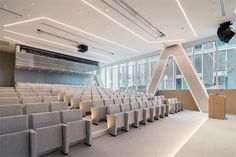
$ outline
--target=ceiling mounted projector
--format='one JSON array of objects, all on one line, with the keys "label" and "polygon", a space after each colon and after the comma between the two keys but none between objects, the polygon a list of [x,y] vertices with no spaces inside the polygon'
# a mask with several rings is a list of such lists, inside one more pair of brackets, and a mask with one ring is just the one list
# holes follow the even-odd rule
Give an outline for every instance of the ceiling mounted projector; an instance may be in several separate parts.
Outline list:
[{"label": "ceiling mounted projector", "polygon": [[220,25],[220,26],[217,31],[217,34],[219,38],[222,42],[228,43],[235,34],[235,32],[233,32],[231,27],[229,26],[233,24],[229,21],[221,24]]},{"label": "ceiling mounted projector", "polygon": [[84,53],[87,51],[88,51],[88,46],[86,45],[80,44],[78,47],[78,51]]}]

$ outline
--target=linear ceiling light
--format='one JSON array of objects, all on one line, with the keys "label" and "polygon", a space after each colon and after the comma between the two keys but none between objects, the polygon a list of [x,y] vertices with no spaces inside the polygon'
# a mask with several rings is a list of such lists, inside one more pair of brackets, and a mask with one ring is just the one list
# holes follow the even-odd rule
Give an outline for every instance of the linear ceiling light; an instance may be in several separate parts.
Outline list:
[{"label": "linear ceiling light", "polygon": [[[28,35],[22,33],[16,32],[10,30],[4,29],[4,31],[15,34],[23,36],[34,39],[42,41],[47,42],[58,45],[66,47],[77,51],[78,49],[78,48],[71,46],[70,46],[56,42],[40,38]],[[105,55],[103,55],[99,53],[93,52],[91,53],[96,53],[98,55],[105,57],[111,61],[112,61],[114,60],[110,57]]]},{"label": "linear ceiling light", "polygon": [[80,0],[90,7],[104,16],[120,26],[128,31],[138,37],[144,41],[148,44],[154,44],[166,42],[170,42],[174,41],[178,42],[183,39],[169,40],[165,40],[153,41],[149,41],[144,38],[133,31],[116,20],[105,13],[94,6],[86,1],[87,0]]},{"label": "linear ceiling light", "polygon": [[40,17],[36,18],[23,21],[13,23],[4,25],[4,27],[14,26],[15,25],[31,22],[38,20],[40,20],[45,19],[53,22],[58,24],[69,28],[75,30],[86,34],[94,37],[105,41],[113,44],[124,48],[136,53],[142,53],[139,51],[134,49],[121,44],[110,40],[104,38],[91,33],[85,31],[80,29],[66,24],[52,19],[47,17]]},{"label": "linear ceiling light", "polygon": [[197,36],[197,34],[194,29],[187,15],[182,6],[180,2],[180,0],[176,0],[178,5],[186,20],[194,35],[195,36]]}]

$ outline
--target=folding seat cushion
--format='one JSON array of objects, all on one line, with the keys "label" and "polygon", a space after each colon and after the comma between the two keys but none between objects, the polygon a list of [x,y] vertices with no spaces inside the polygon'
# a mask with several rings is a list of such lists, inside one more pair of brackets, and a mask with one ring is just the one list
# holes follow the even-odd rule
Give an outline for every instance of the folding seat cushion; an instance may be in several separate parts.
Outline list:
[{"label": "folding seat cushion", "polygon": [[139,103],[139,108],[142,109],[143,109],[143,118],[144,116],[143,123],[146,124],[147,124],[147,120],[151,118],[150,109],[151,108],[147,108],[146,102],[139,102],[138,105]]},{"label": "folding seat cushion", "polygon": [[0,117],[5,117],[10,116],[21,115],[23,114],[22,105],[20,104],[12,104],[10,105],[0,105]]},{"label": "folding seat cushion", "polygon": [[129,103],[125,103],[127,104],[122,104],[120,105],[121,111],[122,112],[124,113],[125,119],[125,126],[124,130],[129,131],[129,129],[130,125],[134,125],[135,121],[134,111],[132,111]]},{"label": "folding seat cushion", "polygon": [[47,103],[27,103],[26,105],[25,103],[24,112],[26,115],[37,113],[45,112],[49,112],[49,104]]},{"label": "folding seat cushion", "polygon": [[0,100],[0,105],[4,105],[15,104],[19,104],[20,102],[20,101],[19,97],[1,97]]},{"label": "folding seat cushion", "polygon": [[98,125],[99,121],[105,120],[106,118],[107,112],[107,108],[108,107],[104,106],[104,100],[102,99],[100,100],[94,100],[93,103],[93,107],[91,109],[91,117],[93,124],[94,124]]},{"label": "folding seat cushion", "polygon": [[58,102],[58,97],[56,96],[43,96],[43,102]]},{"label": "folding seat cushion", "polygon": [[141,97],[136,97],[137,101],[138,102],[139,102],[143,101]]},{"label": "folding seat cushion", "polygon": [[112,105],[114,105],[114,100],[112,99],[104,99],[104,102],[105,106]]},{"label": "folding seat cushion", "polygon": [[68,110],[69,108],[68,107],[68,103],[66,102],[50,102],[49,107],[49,111],[51,112],[55,111]]},{"label": "folding seat cushion", "polygon": [[174,102],[172,98],[168,98],[167,101],[168,106],[169,104],[169,113],[173,114],[177,112],[177,108],[178,104]]},{"label": "folding seat cushion", "polygon": [[92,104],[93,106],[92,99],[91,95],[82,95],[81,98],[81,102],[79,103],[80,107],[80,108],[82,111],[82,115],[85,116],[86,116],[86,113],[90,113],[91,111],[92,106],[93,108]]},{"label": "folding seat cushion", "polygon": [[130,101],[131,103],[136,102],[137,102],[137,101],[136,97],[130,97]]},{"label": "folding seat cushion", "polygon": [[30,103],[41,103],[42,101],[42,97],[22,97],[22,102],[23,104]]},{"label": "folding seat cushion", "polygon": [[139,127],[140,123],[141,123],[145,124],[144,115],[143,109],[140,109],[139,106],[138,102],[132,102],[134,103],[130,103],[131,108],[134,112],[135,122],[134,126],[137,127]]},{"label": "folding seat cushion", "polygon": [[124,112],[119,112],[121,111],[120,109],[120,105],[111,105],[107,106],[107,109],[109,114],[107,114],[107,123],[109,135],[110,134],[114,136],[116,136],[118,132],[118,129],[126,127],[125,126],[125,121]]},{"label": "folding seat cushion", "polygon": [[158,105],[158,107],[159,105],[161,110],[160,113],[160,117],[163,118],[164,118],[164,117],[169,115],[169,104],[163,104],[163,101],[160,99],[156,101]]},{"label": "folding seat cushion", "polygon": [[123,103],[121,98],[118,98],[114,99],[114,104],[122,104]]},{"label": "folding seat cushion", "polygon": [[62,123],[68,125],[69,143],[71,145],[80,142],[83,140],[85,144],[89,145],[89,146],[91,145],[92,129],[92,125],[91,121],[82,119],[82,114],[80,109],[75,109],[73,110],[67,110],[61,111]]},{"label": "folding seat cushion", "polygon": [[153,122],[156,116],[156,107],[153,106],[152,101],[147,101],[146,103],[147,109],[148,107],[150,112],[150,116],[149,120],[152,122]]},{"label": "folding seat cushion", "polygon": [[0,156],[3,157],[36,157],[36,146],[37,146],[36,142],[36,138],[37,136],[35,131],[31,130],[29,130],[28,123],[28,116],[24,115],[17,115],[19,116],[1,117],[0,120]]},{"label": "folding seat cushion", "polygon": [[51,92],[39,92],[38,91],[37,96],[51,96]]},{"label": "folding seat cushion", "polygon": [[16,92],[0,92],[0,97],[17,97],[18,96]]},{"label": "folding seat cushion", "polygon": [[159,120],[159,118],[162,116],[163,119],[165,115],[164,109],[164,106],[161,107],[161,104],[159,107],[159,103],[158,105],[157,100],[152,100],[152,102],[151,100],[152,104],[156,111],[154,119]]},{"label": "folding seat cushion", "polygon": [[66,154],[70,153],[69,152],[69,141],[68,126],[64,124],[60,124],[60,116],[59,112],[55,111],[57,112],[52,112],[40,113],[29,115],[29,117],[30,127],[36,131],[37,133],[37,155],[40,156],[56,150],[60,149]]},{"label": "folding seat cushion", "polygon": [[123,98],[122,100],[124,104],[129,103],[130,103],[130,99],[128,98]]},{"label": "folding seat cushion", "polygon": [[178,104],[178,112],[183,111],[183,102],[178,100],[177,98],[173,98],[173,101]]}]

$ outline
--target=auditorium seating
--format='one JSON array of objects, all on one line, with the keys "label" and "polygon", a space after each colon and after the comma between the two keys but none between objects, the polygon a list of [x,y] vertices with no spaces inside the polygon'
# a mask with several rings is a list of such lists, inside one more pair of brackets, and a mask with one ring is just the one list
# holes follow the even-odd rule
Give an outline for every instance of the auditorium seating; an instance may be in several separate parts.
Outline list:
[{"label": "auditorium seating", "polygon": [[68,110],[69,108],[68,107],[68,103],[66,102],[50,102],[49,107],[49,111],[51,112],[55,111]]},{"label": "auditorium seating", "polygon": [[0,152],[0,156],[3,157],[36,157],[37,145],[37,136],[35,131],[31,130],[29,130],[28,120],[28,116],[22,115],[17,115],[19,116],[1,117],[0,120],[0,148],[1,146]]},{"label": "auditorium seating", "polygon": [[38,156],[54,151],[58,149],[63,151],[63,153],[68,154],[69,152],[69,138],[68,127],[65,125],[60,123],[60,116],[59,112],[55,111],[57,112],[52,112],[40,113],[29,115],[30,127],[36,131],[37,135],[37,147],[36,151]]},{"label": "auditorium seating", "polygon": [[81,110],[77,109],[73,109],[75,110],[67,110],[61,111],[61,115],[62,123],[66,124],[68,127],[68,135],[69,145],[72,145],[82,141],[86,144],[90,146],[91,145],[92,131],[92,125],[91,121],[82,119],[82,115]]},{"label": "auditorium seating", "polygon": [[22,105],[20,104],[11,104],[9,105],[0,105],[0,117],[5,117],[9,116],[22,115],[23,113]]},{"label": "auditorium seating", "polygon": [[19,104],[20,102],[20,101],[19,97],[0,97],[0,105],[16,104]]},{"label": "auditorium seating", "polygon": [[26,103],[24,109],[24,113],[27,115],[37,113],[45,112],[49,112],[49,104],[47,103]]}]

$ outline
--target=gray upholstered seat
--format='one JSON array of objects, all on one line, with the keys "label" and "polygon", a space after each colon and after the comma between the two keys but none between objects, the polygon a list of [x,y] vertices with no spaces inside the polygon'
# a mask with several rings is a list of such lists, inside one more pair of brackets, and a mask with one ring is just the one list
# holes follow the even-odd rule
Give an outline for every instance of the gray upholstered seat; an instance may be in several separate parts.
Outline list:
[{"label": "gray upholstered seat", "polygon": [[128,98],[124,98],[122,99],[124,104],[129,103],[130,103],[130,99]]},{"label": "gray upholstered seat", "polygon": [[0,117],[13,116],[17,115],[21,115],[23,114],[22,105],[20,104],[11,104],[9,105],[0,105]]},{"label": "gray upholstered seat", "polygon": [[68,110],[69,109],[68,106],[67,102],[50,102],[49,107],[49,111],[53,112],[54,111]]},{"label": "gray upholstered seat", "polygon": [[47,103],[52,102],[58,102],[58,96],[43,96],[43,102],[49,102]]},{"label": "gray upholstered seat", "polygon": [[82,95],[81,98],[81,102],[79,104],[80,108],[82,112],[82,115],[85,116],[87,112],[88,113],[91,112],[92,104],[92,99],[91,95]]},{"label": "gray upholstered seat", "polygon": [[127,104],[122,104],[120,105],[121,111],[122,112],[124,113],[125,119],[125,126],[124,130],[129,131],[130,126],[135,124],[135,118],[134,111],[132,111],[129,103],[125,103]]},{"label": "gray upholstered seat", "polygon": [[122,104],[123,103],[121,98],[118,98],[114,99],[114,104]]},{"label": "gray upholstered seat", "polygon": [[137,98],[137,102],[139,102],[143,101],[142,98],[143,97],[137,97],[136,100]]},{"label": "gray upholstered seat", "polygon": [[31,130],[29,130],[28,123],[28,116],[24,115],[17,115],[19,116],[1,117],[0,120],[0,156],[3,157],[36,157],[36,145],[37,147],[36,140],[37,136],[35,131]]},{"label": "gray upholstered seat", "polygon": [[41,103],[42,101],[42,97],[22,97],[22,102],[23,104],[30,103]]},{"label": "gray upholstered seat", "polygon": [[114,105],[114,100],[112,99],[104,99],[104,102],[105,106]]},{"label": "gray upholstered seat", "polygon": [[102,99],[100,100],[94,100],[93,103],[93,107],[91,109],[91,117],[93,124],[97,124],[97,126],[99,122],[106,119],[107,112],[107,108],[108,107],[104,106],[104,100]]},{"label": "gray upholstered seat", "polygon": [[62,123],[68,125],[69,143],[70,145],[75,144],[82,141],[86,144],[90,146],[91,145],[92,129],[92,125],[91,121],[82,119],[82,113],[80,109],[75,109],[71,110],[67,110],[61,111]]},{"label": "gray upholstered seat", "polygon": [[168,106],[169,104],[169,113],[173,114],[176,113],[177,113],[178,108],[178,104],[174,102],[172,98],[168,98],[167,101]]},{"label": "gray upholstered seat", "polygon": [[16,104],[19,104],[20,102],[20,101],[19,97],[1,97],[0,100],[0,105]]},{"label": "gray upholstered seat", "polygon": [[137,102],[137,101],[136,97],[130,97],[130,103]]},{"label": "gray upholstered seat", "polygon": [[60,124],[60,117],[59,112],[55,111],[57,112],[52,112],[40,113],[29,115],[30,123],[30,127],[36,131],[37,133],[37,155],[43,155],[55,150],[60,149],[66,154],[70,153],[69,152],[69,141],[68,126],[63,124]]},{"label": "gray upholstered seat", "polygon": [[134,103],[130,103],[131,108],[134,112],[135,120],[135,124],[134,125],[135,127],[139,127],[140,122],[141,123],[145,124],[144,115],[143,109],[140,109],[139,106],[138,102],[132,102]]},{"label": "gray upholstered seat", "polygon": [[49,112],[49,104],[47,103],[27,103],[26,105],[25,103],[24,112],[26,115],[37,113],[48,112]]}]

